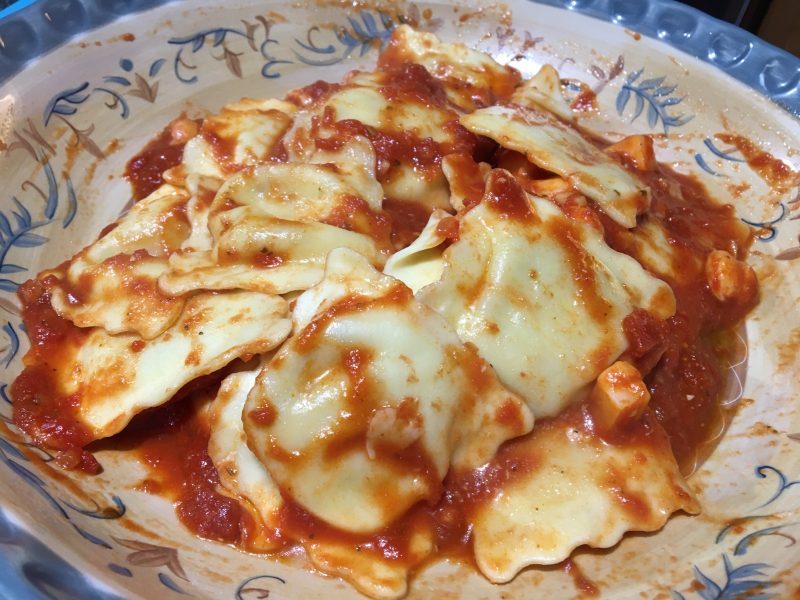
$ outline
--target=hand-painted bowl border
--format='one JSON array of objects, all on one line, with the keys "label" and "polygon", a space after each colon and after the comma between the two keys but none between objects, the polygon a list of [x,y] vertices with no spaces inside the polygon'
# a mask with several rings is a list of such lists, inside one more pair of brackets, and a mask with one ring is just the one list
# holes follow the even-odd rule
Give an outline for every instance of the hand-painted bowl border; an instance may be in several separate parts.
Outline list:
[{"label": "hand-painted bowl border", "polygon": [[[766,96],[794,115],[800,117],[800,59],[737,27],[709,16],[696,9],[672,0],[530,0],[537,3],[558,7],[615,23],[666,43],[714,66]],[[21,0],[0,12],[0,84],[24,68],[28,62],[65,43],[75,35],[98,27],[122,16],[180,0]]]}]

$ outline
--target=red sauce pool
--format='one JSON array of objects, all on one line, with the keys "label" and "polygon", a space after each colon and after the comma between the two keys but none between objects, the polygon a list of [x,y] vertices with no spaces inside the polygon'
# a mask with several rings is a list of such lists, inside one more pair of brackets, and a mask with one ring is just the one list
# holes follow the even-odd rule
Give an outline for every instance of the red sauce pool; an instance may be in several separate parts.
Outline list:
[{"label": "red sauce pool", "polygon": [[225,543],[239,544],[244,541],[244,532],[252,522],[237,501],[218,493],[219,476],[208,454],[209,427],[202,413],[196,410],[197,405],[190,399],[171,403],[157,410],[137,416],[126,429],[114,441],[114,445],[131,448],[138,460],[149,469],[150,475],[139,486],[142,491],[162,495],[172,500],[179,520],[189,529],[201,537]]},{"label": "red sauce pool", "polygon": [[192,136],[192,128],[196,133],[197,122],[184,118],[180,118],[164,129],[157,137],[152,140],[135,156],[126,165],[125,176],[131,185],[134,199],[139,200],[144,198],[164,184],[162,173],[166,170],[181,164],[185,144]]},{"label": "red sauce pool", "polygon": [[58,316],[51,306],[49,293],[40,281],[33,279],[21,285],[18,292],[23,308],[23,322],[31,343],[31,348],[22,361],[26,367],[11,386],[10,393],[14,401],[14,420],[16,425],[39,445],[64,451],[85,446],[92,438],[91,434],[77,419],[78,398],[73,398],[63,389],[56,376],[57,369],[68,361],[71,354],[87,335],[87,331]]}]

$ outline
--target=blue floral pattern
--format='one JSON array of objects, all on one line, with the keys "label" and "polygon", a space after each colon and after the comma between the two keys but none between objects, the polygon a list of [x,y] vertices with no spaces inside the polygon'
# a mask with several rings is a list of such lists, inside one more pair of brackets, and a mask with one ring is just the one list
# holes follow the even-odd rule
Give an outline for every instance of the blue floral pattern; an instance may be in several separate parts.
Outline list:
[{"label": "blue floral pattern", "polygon": [[[775,570],[770,564],[746,562],[736,567],[727,553],[723,553],[724,579],[714,579],[695,564],[693,568],[694,578],[701,588],[697,593],[704,600],[735,600],[739,598],[751,598],[764,599],[777,596],[774,592],[781,584],[780,579],[773,579],[769,572]],[[732,537],[735,541],[732,552],[734,557],[743,557],[760,538],[776,537],[785,542],[784,549],[797,545],[797,539],[785,531],[800,526],[800,521],[790,521],[755,529],[746,533],[747,529],[751,524],[780,521],[783,514],[773,513],[765,513],[746,516],[735,519],[721,529],[715,539],[715,544],[730,543]],[[753,510],[759,510],[774,504],[786,493],[795,486],[800,484],[800,480],[791,480],[779,469],[771,465],[761,465],[755,468],[755,476],[759,479],[776,478],[777,487],[767,500]],[[675,600],[687,600],[687,596],[673,589],[671,594]],[[731,534],[740,531],[740,537],[736,538]]]},{"label": "blue floral pattern", "polygon": [[629,122],[635,122],[647,106],[647,118],[648,126],[652,129],[661,123],[664,133],[668,133],[669,129],[683,126],[692,120],[694,115],[670,114],[671,107],[678,105],[683,101],[684,97],[674,95],[678,86],[667,84],[665,76],[641,79],[644,72],[643,68],[629,74],[617,96],[616,105],[616,112],[622,117],[630,100],[634,97],[635,107]]}]

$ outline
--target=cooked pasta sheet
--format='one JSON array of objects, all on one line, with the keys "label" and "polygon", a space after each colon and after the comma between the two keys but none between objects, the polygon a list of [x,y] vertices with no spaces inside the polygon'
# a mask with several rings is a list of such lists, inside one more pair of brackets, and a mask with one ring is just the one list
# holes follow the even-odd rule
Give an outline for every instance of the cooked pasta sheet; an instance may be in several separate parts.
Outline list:
[{"label": "cooked pasta sheet", "polygon": [[[750,238],[728,207],[716,206],[698,185],[656,163],[650,138],[635,135],[610,146],[583,133],[552,65],[527,78],[489,55],[398,26],[373,72],[352,72],[340,83],[315,82],[277,99],[243,99],[202,120],[176,119],[157,142],[184,146],[181,162],[167,168],[158,186],[76,256],[22,286],[26,327],[33,343],[12,392],[17,425],[67,466],[97,470],[85,445],[120,432],[139,412],[167,403],[189,384],[211,389],[213,400],[198,413],[216,475],[170,474],[207,485],[191,502],[232,502],[238,509],[206,514],[235,533],[212,537],[262,554],[301,546],[312,565],[377,598],[402,598],[414,573],[437,557],[469,557],[492,583],[507,582],[526,566],[559,564],[581,545],[608,549],[628,531],[658,531],[673,512],[700,510],[685,477],[705,440],[719,429],[725,343],[757,299],[757,281],[743,260]],[[201,533],[212,530],[196,520],[186,524]]]}]

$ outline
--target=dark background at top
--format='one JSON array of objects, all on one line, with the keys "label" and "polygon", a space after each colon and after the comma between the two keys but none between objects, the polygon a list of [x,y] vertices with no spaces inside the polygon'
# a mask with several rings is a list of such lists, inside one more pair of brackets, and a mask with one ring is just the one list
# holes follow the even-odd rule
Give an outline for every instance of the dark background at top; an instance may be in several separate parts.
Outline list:
[{"label": "dark background at top", "polygon": [[[688,4],[716,17],[736,24],[754,32],[749,25],[755,24],[756,29],[766,10],[769,0],[683,0],[683,3]],[[0,9],[10,6],[16,0],[0,0]]]},{"label": "dark background at top", "polygon": [[695,7],[717,18],[730,22],[755,33],[763,20],[771,0],[680,0],[685,4]]}]

